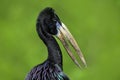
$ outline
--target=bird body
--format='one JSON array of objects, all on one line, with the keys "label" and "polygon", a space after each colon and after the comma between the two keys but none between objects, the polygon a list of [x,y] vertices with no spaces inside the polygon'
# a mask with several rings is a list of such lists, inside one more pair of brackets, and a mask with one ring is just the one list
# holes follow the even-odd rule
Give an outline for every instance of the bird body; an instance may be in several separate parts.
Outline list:
[{"label": "bird body", "polygon": [[69,80],[69,79],[63,72],[61,68],[58,64],[50,64],[52,63],[48,60],[46,61],[42,64],[40,64],[34,67],[28,75],[26,79],[27,80]]},{"label": "bird body", "polygon": [[[60,20],[58,16],[57,16],[52,8],[48,7],[46,8],[39,14],[36,25],[36,29],[39,36],[42,41],[43,41],[47,48],[48,52],[48,58],[43,63],[36,66],[29,72],[26,78],[26,80],[69,80],[69,78],[64,74],[63,69],[62,53],[60,48],[58,44],[53,35],[57,36],[63,44],[63,45],[66,49],[69,55],[75,63],[77,65],[80,67],[79,63],[77,61],[72,54],[72,53],[69,48],[69,46],[65,38],[71,38],[72,42],[71,41],[68,42],[71,42],[71,43],[74,48],[79,50],[79,49],[75,41],[67,29]],[[83,61],[84,63],[84,59],[82,55]],[[69,33],[66,33],[67,32]]]}]

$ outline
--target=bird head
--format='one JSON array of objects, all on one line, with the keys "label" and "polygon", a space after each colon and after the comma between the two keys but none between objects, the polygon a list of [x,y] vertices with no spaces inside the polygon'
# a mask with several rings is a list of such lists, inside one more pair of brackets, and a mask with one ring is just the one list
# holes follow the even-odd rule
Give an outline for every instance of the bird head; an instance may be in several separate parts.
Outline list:
[{"label": "bird head", "polygon": [[57,27],[57,23],[61,24],[59,17],[57,16],[52,8],[48,7],[46,8],[42,11],[40,15],[41,17],[39,18],[43,18],[40,20],[42,21],[41,24],[42,22],[44,26],[43,27],[44,30],[48,32],[48,33],[52,35],[56,35],[58,32]]},{"label": "bird head", "polygon": [[40,16],[41,20],[40,18],[41,23],[44,23],[40,25],[45,25],[41,28],[43,28],[45,32],[46,30],[48,34],[56,36],[61,41],[67,52],[73,61],[77,66],[81,68],[81,66],[73,54],[72,49],[71,51],[70,46],[72,46],[74,50],[75,50],[84,66],[86,67],[86,65],[87,67],[86,62],[82,53],[77,43],[74,38],[70,32],[64,24],[65,23],[61,22],[59,18],[55,12],[54,9],[53,9],[49,7],[45,8],[40,14]]}]

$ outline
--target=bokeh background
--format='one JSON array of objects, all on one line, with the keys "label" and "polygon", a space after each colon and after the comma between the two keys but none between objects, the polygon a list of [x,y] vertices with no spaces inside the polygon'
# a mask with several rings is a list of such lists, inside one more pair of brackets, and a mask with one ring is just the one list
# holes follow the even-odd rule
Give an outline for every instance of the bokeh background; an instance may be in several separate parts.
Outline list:
[{"label": "bokeh background", "polygon": [[63,50],[64,68],[64,72],[69,76],[71,80],[120,80],[120,0],[1,0],[0,3],[0,80],[23,80],[26,78],[25,77],[32,67],[44,61],[47,57],[47,50],[45,46],[41,40],[39,38],[36,32],[36,20],[38,15],[40,11],[46,7],[53,7],[61,19],[68,27],[71,32],[74,36],[82,50],[83,53],[86,59],[88,65],[88,69],[81,70],[75,65],[66,53],[66,52],[60,42],[62,52]]}]

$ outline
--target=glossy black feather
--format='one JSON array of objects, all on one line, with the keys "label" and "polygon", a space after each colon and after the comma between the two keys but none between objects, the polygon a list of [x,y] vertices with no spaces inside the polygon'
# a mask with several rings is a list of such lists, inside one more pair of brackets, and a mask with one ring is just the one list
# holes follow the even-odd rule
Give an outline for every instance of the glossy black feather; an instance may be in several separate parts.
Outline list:
[{"label": "glossy black feather", "polygon": [[26,80],[69,80],[69,78],[64,74],[62,70],[63,70],[62,67],[63,66],[62,63],[62,54],[59,46],[57,42],[53,36],[51,36],[57,34],[56,23],[56,21],[60,23],[60,20],[56,14],[55,14],[53,9],[51,8],[47,8],[43,10],[39,15],[37,20],[36,27],[38,34],[41,39],[45,44],[48,50],[48,56],[47,60],[43,63],[36,66],[29,72],[26,78]]},{"label": "glossy black feather", "polygon": [[27,80],[69,80],[67,76],[63,73],[61,69],[58,65],[59,64],[54,64],[54,65],[50,63],[52,62],[49,61],[47,61],[42,64],[35,66],[28,75],[26,79]]}]

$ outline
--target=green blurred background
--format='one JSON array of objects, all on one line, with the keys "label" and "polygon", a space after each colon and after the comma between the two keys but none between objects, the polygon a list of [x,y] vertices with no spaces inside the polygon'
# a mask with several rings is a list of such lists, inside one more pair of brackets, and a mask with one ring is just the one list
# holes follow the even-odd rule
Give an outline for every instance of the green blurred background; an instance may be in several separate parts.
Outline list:
[{"label": "green blurred background", "polygon": [[56,11],[56,12],[64,23],[66,24],[71,32],[74,36],[82,50],[82,51],[85,56],[88,66],[88,68],[82,71],[78,68],[76,66],[69,57],[61,44],[61,48],[63,52],[64,66],[64,72],[69,76],[71,80],[120,80],[120,0],[1,0],[0,3],[0,80],[24,80],[25,76],[29,72],[31,68],[39,63],[43,62],[47,57],[47,51],[45,46],[41,40],[39,38],[36,32],[36,20],[38,15],[41,10],[48,6],[53,7]]}]

